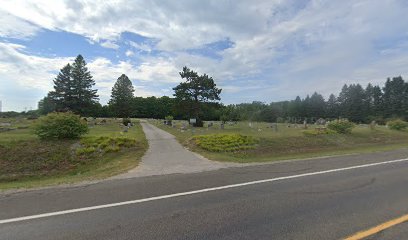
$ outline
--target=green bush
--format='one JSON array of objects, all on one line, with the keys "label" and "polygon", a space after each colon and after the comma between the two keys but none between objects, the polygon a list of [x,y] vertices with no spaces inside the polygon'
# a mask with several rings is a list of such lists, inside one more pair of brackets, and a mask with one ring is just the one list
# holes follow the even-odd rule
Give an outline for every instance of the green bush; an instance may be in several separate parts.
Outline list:
[{"label": "green bush", "polygon": [[128,148],[135,147],[137,144],[136,139],[129,138],[125,137],[111,137],[104,136],[100,137],[86,137],[80,140],[80,146],[76,151],[77,155],[83,155],[92,153],[97,152],[101,154],[111,152],[117,152],[124,148]]},{"label": "green bush", "polygon": [[336,134],[337,132],[333,130],[329,129],[313,129],[309,130],[304,130],[302,133],[306,136],[314,136],[323,135]]},{"label": "green bush", "polygon": [[166,121],[170,121],[170,122],[174,120],[174,117],[170,115],[168,116],[166,116],[165,119]]},{"label": "green bush", "polygon": [[238,134],[210,134],[208,135],[202,135],[196,136],[192,138],[195,144],[201,148],[209,151],[216,152],[233,152],[251,149],[255,148],[255,147],[258,142],[259,141],[250,136],[246,136]]},{"label": "green bush", "polygon": [[124,126],[128,126],[129,123],[131,123],[131,119],[129,118],[124,118],[123,117],[122,122]]},{"label": "green bush", "polygon": [[96,148],[94,147],[88,147],[84,148],[80,148],[76,149],[76,154],[79,155],[86,155],[94,153],[96,150]]},{"label": "green bush", "polygon": [[404,129],[408,128],[408,122],[406,122],[400,119],[395,119],[397,120],[388,121],[387,124],[388,127],[393,130],[399,130],[397,131],[406,130]]},{"label": "green bush", "polygon": [[348,121],[349,120],[335,120],[337,121],[330,122],[327,126],[327,128],[341,134],[346,134],[351,133],[352,129],[354,128],[354,124],[353,123]]},{"label": "green bush", "polygon": [[88,128],[87,123],[81,120],[80,116],[75,114],[71,112],[61,113],[55,113],[55,112],[39,118],[37,122],[34,125],[34,133],[42,139],[78,139],[82,135],[88,132]]}]

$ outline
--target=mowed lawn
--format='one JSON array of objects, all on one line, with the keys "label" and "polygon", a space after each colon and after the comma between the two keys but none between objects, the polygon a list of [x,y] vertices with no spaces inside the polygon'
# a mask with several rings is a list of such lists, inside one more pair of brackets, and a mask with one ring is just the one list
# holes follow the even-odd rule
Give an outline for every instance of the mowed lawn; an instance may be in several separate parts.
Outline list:
[{"label": "mowed lawn", "polygon": [[[90,120],[89,125],[90,131],[80,140],[61,140],[45,141],[38,139],[31,129],[32,124],[36,120],[16,119],[0,119],[0,123],[11,122],[11,126],[1,128],[11,128],[14,130],[4,131],[0,131],[0,189],[18,188],[22,187],[25,188],[76,182],[80,181],[100,179],[115,175],[126,171],[137,166],[148,147],[144,133],[138,121],[134,120],[135,125],[128,130],[128,132],[123,132],[123,127],[120,119],[105,119],[106,123],[99,125],[103,119],[96,119],[97,125],[95,125],[95,120]],[[132,146],[126,147],[116,148],[111,151],[103,152],[98,149],[90,153],[82,154],[77,150],[82,147],[81,142],[94,142],[99,139],[105,140],[107,146],[119,138],[128,138],[133,139]]]},{"label": "mowed lawn", "polygon": [[[212,160],[236,162],[246,163],[251,162],[262,162],[279,160],[315,157],[336,155],[389,150],[404,148],[408,148],[408,131],[401,131],[391,130],[384,126],[376,126],[373,130],[367,125],[356,125],[351,134],[333,134],[309,135],[303,134],[305,130],[301,124],[297,125],[291,124],[278,124],[276,132],[272,123],[256,122],[239,122],[236,124],[225,124],[224,129],[221,129],[220,122],[215,122],[213,127],[194,128],[189,127],[184,131],[180,130],[180,126],[188,126],[187,121],[174,121],[175,127],[165,126],[162,121],[154,120],[150,120],[151,123],[168,132],[176,136],[177,140],[185,146],[194,151]],[[240,151],[216,152],[206,150],[198,146],[193,139],[193,136],[210,134],[239,134],[257,139],[257,143],[253,148]],[[324,126],[308,125],[308,131],[313,133],[315,128],[320,128]]]}]

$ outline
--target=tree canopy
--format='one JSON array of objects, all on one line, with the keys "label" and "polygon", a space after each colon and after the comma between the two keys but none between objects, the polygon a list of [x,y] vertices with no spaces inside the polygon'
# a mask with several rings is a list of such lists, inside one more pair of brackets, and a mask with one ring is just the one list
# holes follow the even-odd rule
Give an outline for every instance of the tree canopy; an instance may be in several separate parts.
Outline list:
[{"label": "tree canopy", "polygon": [[116,117],[130,117],[132,112],[132,106],[134,95],[133,96],[134,90],[134,88],[131,81],[130,80],[125,74],[122,74],[117,80],[112,89],[111,98],[108,104],[110,106]]},{"label": "tree canopy", "polygon": [[71,111],[78,114],[84,114],[89,113],[89,111],[98,101],[97,89],[92,89],[95,84],[91,74],[86,66],[86,62],[82,56],[78,55],[72,65],[68,64],[61,69],[54,81],[54,91],[51,91],[48,96],[55,105],[55,111]]},{"label": "tree canopy", "polygon": [[203,103],[220,100],[220,96],[222,89],[217,88],[215,83],[212,77],[210,77],[206,74],[200,75],[196,72],[184,66],[182,72],[179,73],[182,79],[185,79],[185,82],[182,82],[173,89],[175,91],[174,95],[179,103],[181,108],[186,109],[189,115],[197,119],[197,125],[201,125],[199,120],[202,118],[201,109],[202,102]]}]

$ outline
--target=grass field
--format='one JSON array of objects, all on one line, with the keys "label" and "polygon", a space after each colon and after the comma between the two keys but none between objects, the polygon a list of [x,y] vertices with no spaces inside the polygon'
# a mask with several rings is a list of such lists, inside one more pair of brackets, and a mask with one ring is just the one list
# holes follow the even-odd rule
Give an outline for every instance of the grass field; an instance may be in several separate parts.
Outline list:
[{"label": "grass field", "polygon": [[[5,126],[0,133],[0,189],[19,188],[26,188],[99,179],[115,175],[135,167],[147,149],[148,145],[142,129],[138,122],[127,132],[122,132],[123,128],[120,125],[120,120],[108,119],[105,125],[95,125],[89,121],[90,131],[81,140],[47,141],[39,140],[32,132],[31,126],[34,120],[18,119],[0,119],[0,123],[12,123],[7,127],[13,130],[4,131]],[[91,143],[102,140],[105,140],[108,151],[104,152],[100,151],[96,151],[86,154],[78,154],[78,149],[85,143]],[[131,146],[110,148],[110,144],[116,139],[123,140],[128,138],[133,139]],[[120,142],[120,146],[127,145]]]},{"label": "grass field", "polygon": [[[167,126],[156,120],[150,120],[150,122],[176,136],[176,139],[185,146],[194,151],[212,160],[247,163],[250,162],[262,162],[287,159],[304,158],[346,154],[389,150],[408,147],[408,132],[391,130],[384,126],[376,126],[373,131],[368,125],[359,125],[354,128],[351,134],[325,134],[313,136],[309,136],[303,133],[305,130],[302,125],[298,125],[278,124],[277,132],[270,123],[251,123],[252,127],[249,126],[249,122],[239,122],[236,124],[226,124],[222,130],[219,122],[214,122],[214,126],[210,128],[197,128],[193,129],[189,127],[184,131],[179,130],[184,121],[175,121],[175,127]],[[207,135],[209,134],[239,134],[257,139],[257,144],[253,147],[247,149],[235,151],[210,151],[198,146],[192,137],[199,135]],[[308,130],[315,131],[314,129],[321,126],[309,125]],[[184,122],[185,126],[188,126],[187,122]]]}]

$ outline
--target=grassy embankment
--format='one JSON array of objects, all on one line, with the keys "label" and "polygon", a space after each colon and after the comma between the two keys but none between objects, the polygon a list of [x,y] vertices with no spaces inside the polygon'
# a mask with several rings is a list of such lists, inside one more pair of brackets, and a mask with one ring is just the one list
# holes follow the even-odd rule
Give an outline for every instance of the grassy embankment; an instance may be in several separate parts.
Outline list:
[{"label": "grassy embankment", "polygon": [[121,121],[107,120],[106,125],[94,125],[90,123],[90,131],[80,140],[67,140],[41,141],[32,132],[30,127],[34,121],[20,119],[0,119],[0,122],[12,122],[11,127],[15,130],[5,131],[0,131],[0,189],[21,188],[26,188],[78,182],[82,181],[100,179],[115,175],[135,167],[148,148],[148,144],[141,126],[138,122],[126,133],[122,133]]},{"label": "grassy embankment", "polygon": [[[225,125],[225,129],[220,129],[219,123],[215,123],[215,127],[209,129],[203,128],[189,129],[185,131],[179,131],[183,121],[175,121],[177,127],[174,128],[164,125],[159,121],[150,121],[150,122],[176,136],[176,139],[185,146],[194,151],[212,160],[247,163],[250,162],[263,162],[288,159],[296,159],[325,156],[381,151],[391,150],[395,149],[408,148],[408,131],[400,131],[390,130],[383,126],[376,126],[373,131],[368,125],[360,125],[355,127],[351,134],[325,134],[313,136],[303,134],[304,130],[300,124],[296,129],[293,124],[289,129],[288,124],[278,124],[278,130],[276,133],[269,123],[253,123],[252,129],[247,122],[240,122],[235,125]],[[217,141],[215,138],[215,145],[207,141],[205,146],[201,143],[206,138],[192,138],[198,135],[207,135],[211,134],[240,134],[245,136],[249,136],[256,140],[255,144],[249,145],[237,150],[221,151],[217,148]],[[310,125],[309,130],[316,128],[316,126]],[[207,150],[213,147],[215,151]],[[234,146],[233,139],[230,145]]]}]

